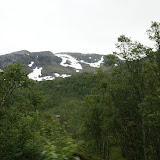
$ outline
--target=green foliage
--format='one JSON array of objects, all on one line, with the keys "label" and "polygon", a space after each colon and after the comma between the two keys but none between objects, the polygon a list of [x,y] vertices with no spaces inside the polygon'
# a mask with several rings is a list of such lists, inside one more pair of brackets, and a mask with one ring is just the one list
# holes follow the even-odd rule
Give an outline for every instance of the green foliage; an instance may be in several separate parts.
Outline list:
[{"label": "green foliage", "polygon": [[122,156],[122,155],[121,151],[119,147],[112,147],[111,150],[110,159],[113,160],[125,160]]},{"label": "green foliage", "polygon": [[42,155],[44,156],[44,160],[58,160],[71,159],[80,160],[79,158],[73,155],[75,150],[76,146],[77,145],[73,144],[68,140],[68,142],[66,142],[66,146],[62,147],[63,148],[58,148],[51,143],[48,143],[50,144],[44,146],[44,151],[43,149]]},{"label": "green foliage", "polygon": [[113,107],[113,105],[111,97],[107,89],[108,82],[106,78],[106,74],[103,70],[99,69],[97,73],[97,80],[98,84],[92,90],[92,94],[88,96],[86,96],[84,103],[84,108],[83,106],[84,113],[82,136],[84,140],[83,149],[84,150],[93,155],[96,155],[101,157],[105,159],[109,157],[109,152],[110,148],[115,142],[114,136],[114,132],[112,127],[114,122]]},{"label": "green foliage", "polygon": [[4,72],[1,73],[0,78],[0,89],[1,87],[0,96],[0,102],[1,108],[4,107],[5,103],[14,90],[24,87],[27,87],[28,83],[30,82],[28,78],[27,77],[27,73],[23,71],[22,70],[22,65],[18,64],[13,64],[15,65],[10,65],[5,68],[4,67]]},{"label": "green foliage", "polygon": [[[14,160],[12,159],[21,160],[25,160],[30,159],[39,160],[43,159],[41,152],[43,151],[44,145],[48,142],[52,141],[57,146],[57,150],[64,149],[68,150],[63,146],[67,147],[66,142],[66,138],[69,139],[68,135],[64,128],[60,125],[58,121],[51,117],[43,114],[38,111],[39,107],[46,101],[43,97],[43,91],[36,91],[37,83],[30,81],[27,77],[27,73],[24,72],[21,65],[15,65],[11,65],[5,68],[3,74],[0,75],[0,79],[3,85],[1,85],[1,96],[0,94],[1,99],[0,118],[0,159],[7,160]],[[68,145],[72,147],[72,144]]]},{"label": "green foliage", "polygon": [[[89,153],[95,154],[107,159],[111,147],[116,144],[121,146],[122,155],[128,159],[145,159],[143,160],[159,159],[160,155],[159,136],[159,105],[159,94],[160,82],[159,78],[160,74],[160,68],[159,49],[155,52],[150,48],[144,46],[138,42],[134,42],[129,38],[122,35],[118,39],[116,46],[119,51],[112,53],[115,55],[107,55],[108,60],[107,65],[114,66],[107,75],[107,78],[101,74],[97,73],[98,77],[99,83],[92,91],[91,95],[86,97],[84,105],[84,112],[85,112],[83,137],[84,141],[84,145]],[[148,31],[151,40],[155,40],[157,45],[159,42],[159,28],[160,24],[155,22]],[[106,145],[99,141],[105,142],[106,141],[109,146],[106,153],[103,153],[103,147]],[[116,60],[118,56],[120,59]],[[110,116],[107,116],[109,112]],[[110,128],[107,128],[108,124]],[[112,138],[114,136],[116,140]]]},{"label": "green foliage", "polygon": [[151,27],[151,28],[147,30],[147,33],[149,37],[149,39],[156,42],[155,46],[157,47],[155,48],[159,50],[160,48],[160,23],[156,22],[152,22]]},{"label": "green foliage", "polygon": [[[154,53],[153,48],[148,48],[138,42],[134,42],[129,38],[123,35],[118,38],[117,49],[119,50],[112,55],[108,55],[106,64],[111,69],[107,72],[100,68],[94,73],[86,73],[78,74],[68,78],[62,79],[58,79],[54,81],[35,82],[28,79],[26,72],[22,70],[22,66],[18,64],[10,65],[3,69],[5,71],[0,73],[0,159],[5,160],[50,160],[55,159],[59,160],[68,159],[82,159],[86,160],[107,159],[115,160],[113,159],[144,160],[160,160],[160,111],[159,107],[160,101],[160,70],[159,33],[160,24],[156,22],[152,22],[151,28],[147,31],[150,39],[155,41],[157,49]],[[56,115],[60,115],[60,119],[56,119]]]},{"label": "green foliage", "polygon": [[116,44],[116,48],[120,51],[118,52],[114,52],[112,53],[116,56],[120,56],[119,57],[127,61],[131,61],[135,60],[140,59],[147,54],[146,53],[147,48],[140,43],[136,41],[134,43],[131,39],[131,38],[126,37],[125,35],[120,35],[122,36],[118,37],[118,43]]},{"label": "green foliage", "polygon": [[105,65],[109,67],[112,66],[113,67],[119,64],[120,62],[118,58],[119,57],[114,56],[116,55],[110,54],[106,56],[105,59]]}]

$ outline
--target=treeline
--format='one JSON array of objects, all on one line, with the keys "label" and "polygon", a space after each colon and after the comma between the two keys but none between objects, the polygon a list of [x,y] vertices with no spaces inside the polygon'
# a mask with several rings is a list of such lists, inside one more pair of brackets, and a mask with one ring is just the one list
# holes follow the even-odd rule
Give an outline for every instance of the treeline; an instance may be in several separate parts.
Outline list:
[{"label": "treeline", "polygon": [[105,159],[109,159],[110,148],[114,145],[120,145],[122,151],[122,155],[128,160],[156,160],[160,159],[160,23],[152,22],[151,28],[147,32],[150,39],[155,41],[156,52],[151,48],[143,46],[141,43],[133,41],[123,35],[118,38],[117,48],[119,51],[107,56],[108,60],[110,60],[105,63],[113,68],[107,73],[102,74],[98,73],[100,78],[99,83],[99,87],[95,89],[92,93],[85,98],[84,106],[85,110],[84,128],[84,139],[90,152],[95,153]]},{"label": "treeline", "polygon": [[35,82],[28,79],[26,72],[22,70],[22,66],[18,64],[10,65],[3,69],[5,71],[0,73],[0,136],[0,160],[46,160],[57,159],[57,160],[74,157],[73,155],[73,151],[76,145],[72,143],[72,140],[65,130],[63,125],[60,124],[58,120],[55,119],[55,115],[46,114],[41,111],[40,106],[46,102],[44,98],[43,91],[38,90],[38,83]]},{"label": "treeline", "polygon": [[[51,160],[55,159],[59,160],[68,159],[79,160],[79,157],[86,160],[97,159],[89,155],[83,154],[79,151],[78,147],[80,139],[80,128],[83,117],[82,116],[82,104],[85,95],[90,94],[90,90],[96,83],[95,78],[96,74],[85,73],[64,79],[58,79],[54,81],[48,81],[38,82],[28,79],[27,74],[22,68],[22,65],[18,64],[14,64],[3,68],[3,72],[0,72],[0,121],[0,159],[5,160]],[[60,119],[56,119],[56,115],[60,115]]]},{"label": "treeline", "polygon": [[[50,160],[77,159],[92,160],[96,159],[115,160],[159,160],[160,158],[160,24],[156,22],[152,22],[151,28],[147,31],[149,38],[155,42],[155,49],[147,47],[138,42],[133,41],[129,38],[123,35],[119,37],[116,46],[118,51],[106,56],[106,66],[110,68],[107,72],[101,68],[95,73],[85,73],[79,74],[63,79],[59,79],[51,81],[36,82],[28,79],[26,72],[22,70],[22,66],[17,64],[8,66],[2,70],[5,72],[0,72],[0,159],[5,160]],[[60,118],[56,118],[56,115],[60,116]]]}]

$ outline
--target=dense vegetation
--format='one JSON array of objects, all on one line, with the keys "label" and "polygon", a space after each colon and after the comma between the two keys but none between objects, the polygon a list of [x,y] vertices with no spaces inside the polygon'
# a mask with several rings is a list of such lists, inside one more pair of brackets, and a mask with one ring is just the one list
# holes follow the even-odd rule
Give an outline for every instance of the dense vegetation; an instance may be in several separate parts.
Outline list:
[{"label": "dense vegetation", "polygon": [[[69,159],[96,160],[100,159],[113,160],[160,160],[160,23],[152,22],[151,28],[147,31],[149,38],[155,42],[155,50],[145,46],[138,42],[134,42],[129,38],[123,35],[118,38],[118,43],[116,44],[118,51],[106,56],[106,66],[110,68],[107,72],[101,68],[95,73],[85,73],[79,74],[63,79],[59,79],[51,81],[36,82],[28,79],[26,73],[20,64],[10,65],[3,69],[4,72],[0,72],[0,159],[5,160],[58,160]],[[60,115],[60,118],[56,118],[56,115]]]}]

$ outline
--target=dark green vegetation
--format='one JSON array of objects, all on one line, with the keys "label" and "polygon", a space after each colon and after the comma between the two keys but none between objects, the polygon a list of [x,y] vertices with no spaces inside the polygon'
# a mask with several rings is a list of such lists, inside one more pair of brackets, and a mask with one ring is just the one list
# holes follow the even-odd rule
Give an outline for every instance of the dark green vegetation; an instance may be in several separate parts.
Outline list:
[{"label": "dark green vegetation", "polygon": [[[153,21],[151,27],[147,32],[150,39],[155,41],[156,51],[151,48],[146,47],[138,42],[134,42],[123,35],[118,38],[117,48],[120,50],[111,55],[106,56],[106,66],[112,68],[106,72],[101,68],[95,73],[85,73],[79,74],[63,79],[57,79],[53,81],[34,82],[28,79],[26,74],[22,69],[22,65],[10,65],[4,68],[4,72],[0,72],[0,160],[55,160],[72,159],[93,160],[103,159],[108,160],[160,160],[160,24]],[[125,59],[121,61],[117,56]],[[60,118],[56,118],[56,115],[60,115]]]}]

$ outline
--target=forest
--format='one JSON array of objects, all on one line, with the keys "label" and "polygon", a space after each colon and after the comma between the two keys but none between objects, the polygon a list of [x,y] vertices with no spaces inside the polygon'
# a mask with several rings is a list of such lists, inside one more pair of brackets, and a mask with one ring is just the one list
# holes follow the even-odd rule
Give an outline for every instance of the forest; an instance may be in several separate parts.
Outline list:
[{"label": "forest", "polygon": [[160,23],[156,22],[152,22],[150,27],[147,31],[148,38],[156,44],[154,48],[147,47],[137,41],[133,41],[124,35],[120,36],[116,45],[117,51],[105,56],[105,64],[109,70],[105,70],[101,68],[97,69],[96,73],[80,73],[64,79],[60,78],[50,81],[44,81],[40,82],[31,80],[27,77],[28,73],[23,68],[22,64],[14,64],[6,66],[0,73],[0,160],[97,160],[160,160]]}]

